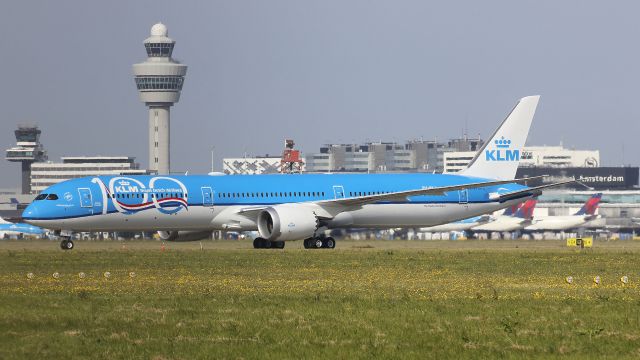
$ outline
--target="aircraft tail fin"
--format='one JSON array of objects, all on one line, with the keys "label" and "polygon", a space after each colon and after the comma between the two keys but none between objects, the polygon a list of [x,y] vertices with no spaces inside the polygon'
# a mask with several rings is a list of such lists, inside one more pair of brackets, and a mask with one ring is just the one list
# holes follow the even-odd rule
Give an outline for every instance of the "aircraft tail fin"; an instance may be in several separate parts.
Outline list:
[{"label": "aircraft tail fin", "polygon": [[602,193],[597,193],[592,195],[575,215],[594,215],[599,205],[600,201],[602,197]]},{"label": "aircraft tail fin", "polygon": [[521,154],[522,148],[524,147],[540,96],[536,95],[522,98],[516,105],[506,118],[478,152],[466,169],[459,174],[482,178],[503,180],[514,179],[515,177]]},{"label": "aircraft tail fin", "polygon": [[515,217],[524,219],[529,220],[533,218],[533,212],[535,207],[537,203],[537,198],[533,198],[526,201],[518,210],[513,216]]},{"label": "aircraft tail fin", "polygon": [[513,216],[518,210],[521,207],[522,203],[518,203],[518,204],[513,205],[505,209],[502,215],[505,216]]}]

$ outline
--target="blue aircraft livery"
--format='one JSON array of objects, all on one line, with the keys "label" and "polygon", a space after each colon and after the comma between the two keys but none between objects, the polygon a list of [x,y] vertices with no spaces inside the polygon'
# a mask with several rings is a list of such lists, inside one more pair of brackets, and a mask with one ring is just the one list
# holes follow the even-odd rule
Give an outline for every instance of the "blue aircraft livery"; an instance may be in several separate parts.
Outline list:
[{"label": "blue aircraft livery", "polygon": [[[26,222],[61,232],[86,231],[157,231],[160,237],[167,240],[196,240],[210,235],[212,230],[257,231],[260,236],[253,241],[256,248],[283,247],[286,240],[304,240],[305,247],[334,248],[334,239],[324,236],[326,230],[342,228],[384,228],[433,226],[490,213],[514,205],[540,193],[545,188],[560,185],[559,183],[530,188],[514,178],[519,161],[502,161],[476,156],[467,169],[457,174],[322,174],[223,176],[201,175],[187,176],[103,176],[70,180],[46,188],[22,214]],[[539,96],[522,98],[479,153],[484,153],[488,143],[503,146],[499,151],[521,148],[525,143]],[[493,152],[495,159],[518,156]],[[62,248],[73,248],[73,243],[63,239]]]},{"label": "blue aircraft livery", "polygon": [[10,238],[24,236],[31,236],[40,237],[45,235],[45,230],[41,228],[29,224],[19,223],[13,223],[5,221],[0,218],[0,239],[6,238]]}]

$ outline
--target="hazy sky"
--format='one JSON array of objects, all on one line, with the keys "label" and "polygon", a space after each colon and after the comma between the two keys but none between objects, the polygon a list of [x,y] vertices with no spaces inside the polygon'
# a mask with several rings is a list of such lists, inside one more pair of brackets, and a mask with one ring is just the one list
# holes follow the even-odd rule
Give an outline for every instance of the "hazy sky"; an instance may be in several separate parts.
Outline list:
[{"label": "hazy sky", "polygon": [[[418,138],[443,139],[460,136],[467,127],[469,135],[487,137],[521,96],[542,94],[529,138],[529,145],[559,144],[580,149],[600,149],[603,165],[638,164],[636,140],[640,131],[640,70],[640,1],[344,1],[100,1],[56,1],[6,1],[0,12],[0,139],[2,150],[15,144],[13,131],[18,123],[38,124],[43,132],[41,139],[54,162],[64,155],[131,155],[147,166],[147,108],[139,101],[130,66],[147,58],[142,44],[154,22],[164,22],[176,44],[173,56],[189,66],[181,100],[171,110],[172,171],[208,172],[214,145],[216,171],[221,169],[221,157],[282,152],[284,138],[293,138],[303,152],[314,152],[326,142],[401,141]],[[19,185],[19,165],[0,160],[0,188]]]}]

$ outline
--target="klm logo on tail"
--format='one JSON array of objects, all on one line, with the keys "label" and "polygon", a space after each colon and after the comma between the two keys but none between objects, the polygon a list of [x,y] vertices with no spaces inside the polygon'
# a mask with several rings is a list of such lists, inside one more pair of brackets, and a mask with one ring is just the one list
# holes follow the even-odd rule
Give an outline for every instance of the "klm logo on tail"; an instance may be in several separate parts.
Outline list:
[{"label": "klm logo on tail", "polygon": [[511,145],[511,140],[506,139],[503,137],[494,141],[496,149],[490,150],[485,150],[485,157],[486,161],[520,161],[520,150],[516,149],[510,149]]}]

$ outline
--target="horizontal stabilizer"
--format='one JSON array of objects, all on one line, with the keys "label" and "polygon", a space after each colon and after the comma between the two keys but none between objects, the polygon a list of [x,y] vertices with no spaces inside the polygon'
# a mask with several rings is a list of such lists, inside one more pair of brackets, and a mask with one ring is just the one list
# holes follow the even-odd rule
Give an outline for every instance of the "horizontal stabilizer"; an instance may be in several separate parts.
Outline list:
[{"label": "horizontal stabilizer", "polygon": [[499,195],[498,200],[501,202],[503,202],[528,196],[537,196],[541,194],[544,189],[556,187],[568,184],[578,182],[575,180],[567,180],[561,182],[543,185],[529,188],[518,191],[502,194]]}]

